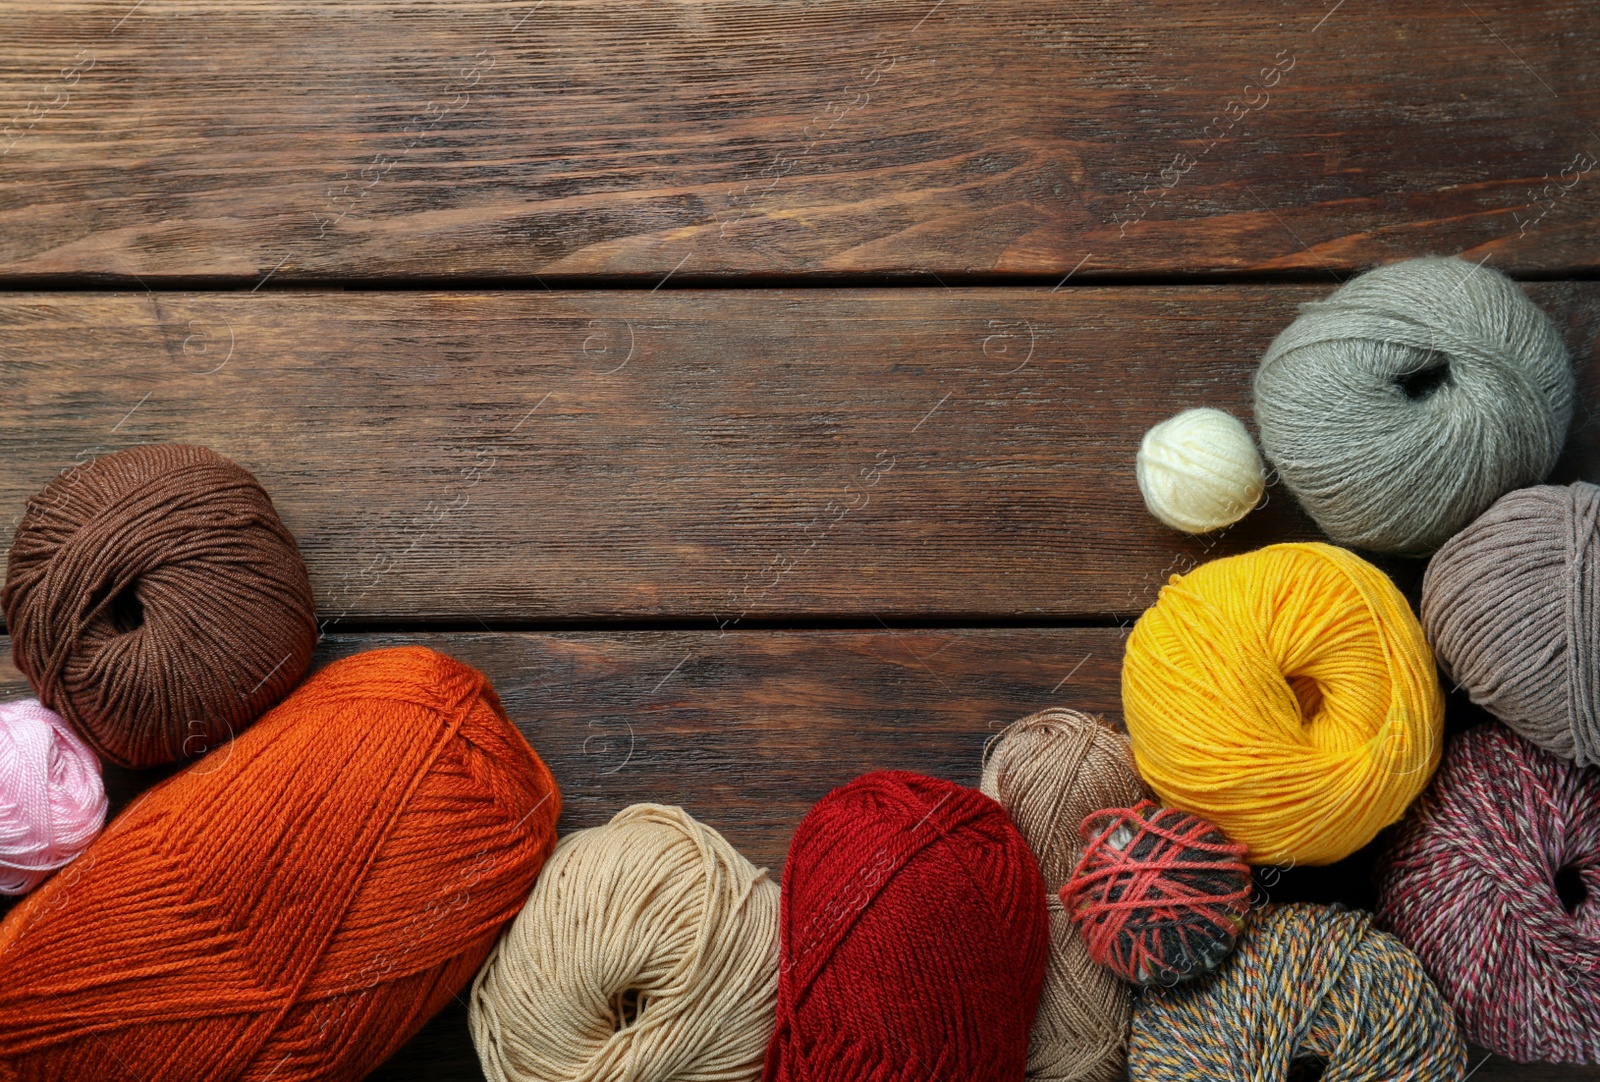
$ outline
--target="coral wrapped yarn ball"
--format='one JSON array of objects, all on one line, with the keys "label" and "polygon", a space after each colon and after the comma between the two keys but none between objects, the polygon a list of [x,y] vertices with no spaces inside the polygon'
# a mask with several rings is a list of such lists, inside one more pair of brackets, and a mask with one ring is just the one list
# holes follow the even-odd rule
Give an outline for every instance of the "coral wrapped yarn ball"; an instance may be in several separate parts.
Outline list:
[{"label": "coral wrapped yarn ball", "polygon": [[1230,842],[1216,825],[1184,811],[1160,807],[1148,799],[1130,808],[1110,808],[1090,813],[1081,825],[1085,853],[1061,893],[1062,902],[1079,927],[1092,959],[1132,983],[1167,985],[1216,969],[1238,939],[1249,903],[1251,885],[1249,869],[1243,862],[1244,846]]}]

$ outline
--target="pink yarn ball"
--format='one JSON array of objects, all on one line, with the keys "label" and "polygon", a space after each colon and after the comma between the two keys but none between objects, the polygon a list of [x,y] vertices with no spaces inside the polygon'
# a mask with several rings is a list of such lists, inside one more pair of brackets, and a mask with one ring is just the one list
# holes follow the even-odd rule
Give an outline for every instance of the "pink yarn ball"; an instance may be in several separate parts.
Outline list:
[{"label": "pink yarn ball", "polygon": [[36,698],[0,703],[0,894],[24,894],[40,884],[53,872],[77,857],[101,831],[108,807],[98,758],[60,716],[42,706]]}]

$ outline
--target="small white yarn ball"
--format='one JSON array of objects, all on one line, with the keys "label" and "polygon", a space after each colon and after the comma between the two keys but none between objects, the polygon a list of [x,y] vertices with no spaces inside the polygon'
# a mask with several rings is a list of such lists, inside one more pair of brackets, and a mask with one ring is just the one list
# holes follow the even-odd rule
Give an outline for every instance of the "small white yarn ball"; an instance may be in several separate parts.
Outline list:
[{"label": "small white yarn ball", "polygon": [[1136,458],[1136,478],[1148,510],[1163,523],[1185,533],[1205,533],[1237,522],[1259,504],[1264,491],[1266,474],[1251,434],[1235,416],[1213,408],[1188,409],[1154,426],[1145,434]]}]

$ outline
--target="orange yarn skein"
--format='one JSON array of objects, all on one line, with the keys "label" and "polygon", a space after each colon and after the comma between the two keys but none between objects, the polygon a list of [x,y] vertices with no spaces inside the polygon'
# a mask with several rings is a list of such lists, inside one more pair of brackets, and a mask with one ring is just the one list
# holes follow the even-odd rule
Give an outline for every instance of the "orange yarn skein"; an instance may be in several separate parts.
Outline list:
[{"label": "orange yarn skein", "polygon": [[470,980],[502,929],[520,908],[553,845],[560,798],[551,773],[508,720],[485,676],[460,662],[419,646],[363,653],[329,665],[242,735],[152,789],[119,817],[82,857],[20,904],[0,928],[0,1081],[108,1078],[274,1082],[359,1079],[394,1051]]}]

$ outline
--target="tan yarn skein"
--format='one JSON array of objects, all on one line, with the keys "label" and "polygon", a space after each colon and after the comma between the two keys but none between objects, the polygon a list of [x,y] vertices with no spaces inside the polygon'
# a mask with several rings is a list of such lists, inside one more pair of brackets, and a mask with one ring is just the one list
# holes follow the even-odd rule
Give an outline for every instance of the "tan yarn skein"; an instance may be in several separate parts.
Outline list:
[{"label": "tan yarn skein", "polygon": [[570,833],[560,840],[520,915],[498,942],[473,983],[469,1026],[484,1071],[490,1082],[754,1082],[760,1078],[767,1045],[774,1029],[777,986],[779,889],[764,870],[753,866],[717,833],[676,807],[639,803],[620,812],[605,826]]},{"label": "tan yarn skein", "polygon": [[1129,807],[1147,796],[1134,770],[1127,738],[1095,719],[1072,710],[1051,707],[1009,725],[989,744],[980,789],[1005,807],[1038,860],[1046,889],[1050,928],[1050,957],[1028,1054],[1028,1078],[1037,1082],[1109,1082],[1123,1078],[1131,1009],[1131,989],[1107,969],[1094,964],[1058,893],[1083,854],[1079,826],[1088,813],[1107,807]]}]

